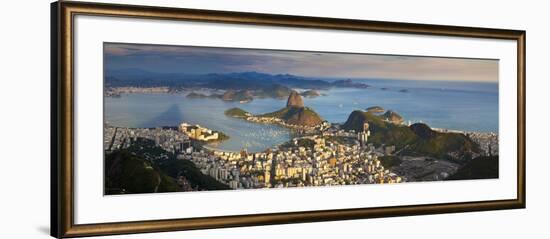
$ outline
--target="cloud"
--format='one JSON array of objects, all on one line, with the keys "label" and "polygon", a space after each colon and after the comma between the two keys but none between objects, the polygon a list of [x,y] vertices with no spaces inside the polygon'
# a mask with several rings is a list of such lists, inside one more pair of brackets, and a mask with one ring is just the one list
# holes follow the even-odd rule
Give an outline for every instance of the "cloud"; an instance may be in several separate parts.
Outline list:
[{"label": "cloud", "polygon": [[110,67],[120,67],[145,68],[153,71],[187,73],[219,73],[253,71],[275,74],[282,74],[286,73],[306,76],[321,77],[360,78],[382,78],[424,80],[490,81],[494,82],[498,81],[498,60],[433,57],[360,54],[271,50],[178,46],[147,45],[107,43],[105,47],[105,55]]}]

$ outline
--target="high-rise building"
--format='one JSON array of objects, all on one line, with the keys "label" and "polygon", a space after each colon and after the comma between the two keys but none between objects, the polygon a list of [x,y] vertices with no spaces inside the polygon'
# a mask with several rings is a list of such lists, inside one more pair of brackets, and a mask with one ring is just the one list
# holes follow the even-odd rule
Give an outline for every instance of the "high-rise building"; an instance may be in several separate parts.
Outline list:
[{"label": "high-rise building", "polygon": [[359,141],[361,145],[361,147],[365,147],[367,145],[368,137],[369,135],[370,137],[369,125],[366,121],[363,125],[363,131],[358,133],[357,134],[357,138]]},{"label": "high-rise building", "polygon": [[270,183],[270,173],[269,171],[271,170],[265,170],[264,173],[264,181],[265,185],[269,185]]},{"label": "high-rise building", "polygon": [[244,149],[241,149],[240,154],[241,158],[246,158],[248,155],[247,149],[246,148],[242,148]]}]

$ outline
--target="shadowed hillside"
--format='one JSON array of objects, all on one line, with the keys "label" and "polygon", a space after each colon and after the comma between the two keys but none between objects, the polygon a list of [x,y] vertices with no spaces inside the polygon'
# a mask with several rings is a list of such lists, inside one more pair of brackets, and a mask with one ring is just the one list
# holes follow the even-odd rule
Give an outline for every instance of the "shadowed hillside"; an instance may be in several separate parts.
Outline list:
[{"label": "shadowed hillside", "polygon": [[453,180],[476,179],[482,179],[499,178],[499,160],[498,156],[481,156],[483,157],[478,157],[469,161],[461,168],[454,174],[449,177],[448,180]]},{"label": "shadowed hillside", "polygon": [[142,158],[132,154],[128,151],[122,150],[113,153],[107,156],[105,162],[105,193],[108,194],[135,193],[145,193],[162,192],[179,191],[179,187],[173,178],[166,175]]},{"label": "shadowed hillside", "polygon": [[189,183],[192,188],[196,190],[218,190],[231,189],[226,185],[219,182],[210,176],[204,174],[196,167],[194,163],[188,160],[182,160],[176,159],[174,155],[154,145],[154,141],[139,138],[129,148],[115,151],[105,156],[105,194],[109,195],[114,194],[142,193],[165,192],[174,192],[182,190],[176,180],[179,176],[183,176]]}]

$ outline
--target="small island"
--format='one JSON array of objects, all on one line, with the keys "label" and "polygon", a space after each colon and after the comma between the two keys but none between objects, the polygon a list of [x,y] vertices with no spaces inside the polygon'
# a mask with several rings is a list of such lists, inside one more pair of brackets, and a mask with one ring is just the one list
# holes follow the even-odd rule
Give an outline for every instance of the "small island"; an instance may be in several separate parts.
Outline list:
[{"label": "small island", "polygon": [[208,95],[200,93],[192,92],[188,94],[187,93],[186,98],[193,99],[217,99],[221,98],[221,95],[215,94]]},{"label": "small island", "polygon": [[287,87],[282,85],[275,84],[267,87],[264,87],[257,89],[252,88],[252,89],[235,90],[231,89],[226,90],[220,98],[225,101],[245,103],[251,102],[255,98],[266,98],[283,99],[289,95],[291,91],[291,89]]},{"label": "small island", "polygon": [[362,89],[370,87],[368,84],[354,82],[350,79],[345,79],[347,80],[338,80],[333,82],[332,85],[335,87],[354,88],[358,88]]},{"label": "small island", "polygon": [[371,113],[375,113],[376,114],[385,112],[385,109],[379,106],[371,106],[373,107],[368,107],[366,110]]},{"label": "small island", "polygon": [[307,90],[299,94],[301,95],[301,96],[309,98],[313,98],[317,97],[321,95],[317,90]]},{"label": "small island", "polygon": [[225,111],[224,113],[226,116],[238,118],[245,118],[253,116],[252,114],[244,110],[234,107],[236,108],[231,108]]},{"label": "small island", "polygon": [[241,90],[237,91],[233,90],[228,90],[223,94],[222,99],[222,100],[227,101],[237,101],[242,103],[246,103],[251,101],[253,100],[253,96],[250,90]]}]

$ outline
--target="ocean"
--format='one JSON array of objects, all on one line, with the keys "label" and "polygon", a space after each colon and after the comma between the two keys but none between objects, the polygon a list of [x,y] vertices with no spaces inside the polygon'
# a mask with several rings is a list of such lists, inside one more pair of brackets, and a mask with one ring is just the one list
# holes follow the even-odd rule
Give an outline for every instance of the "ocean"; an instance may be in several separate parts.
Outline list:
[{"label": "ocean", "polygon": [[[394,110],[404,117],[406,122],[423,122],[434,128],[443,128],[455,130],[485,132],[498,132],[498,83],[490,83],[445,81],[382,80],[360,79],[355,81],[372,85],[367,89],[344,88],[335,88],[319,92],[324,95],[313,98],[304,98],[304,104],[313,109],[324,119],[336,124],[344,122],[353,110],[364,109],[373,106],[380,106],[387,110]],[[230,139],[211,146],[222,150],[238,151],[244,148],[251,152],[261,151],[289,140],[291,136],[290,130],[276,125],[257,124],[225,116],[224,111],[233,107],[239,107],[254,114],[271,112],[284,107],[287,100],[269,99],[255,99],[249,103],[227,102],[216,99],[188,99],[182,94],[126,94],[118,98],[105,97],[105,119],[108,124],[120,127],[147,127],[174,126],[183,121],[223,132],[231,137]]]}]

